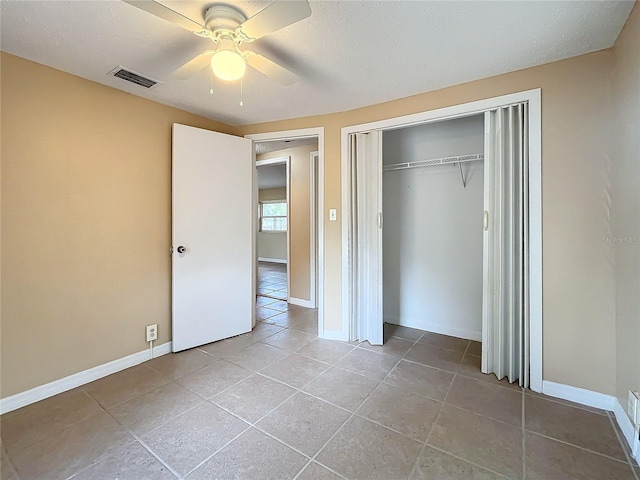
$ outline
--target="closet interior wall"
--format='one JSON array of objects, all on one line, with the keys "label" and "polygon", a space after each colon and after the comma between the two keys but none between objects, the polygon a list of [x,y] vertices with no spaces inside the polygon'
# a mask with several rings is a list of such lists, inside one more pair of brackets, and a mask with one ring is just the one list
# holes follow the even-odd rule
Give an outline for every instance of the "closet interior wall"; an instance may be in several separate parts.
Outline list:
[{"label": "closet interior wall", "polygon": [[[461,163],[466,187],[463,182],[458,164],[439,165],[384,171],[382,184],[383,198],[383,309],[385,322],[481,341],[482,328],[483,188],[483,160]],[[468,117],[392,130],[383,132],[383,170],[394,164],[484,153],[484,115]]]}]

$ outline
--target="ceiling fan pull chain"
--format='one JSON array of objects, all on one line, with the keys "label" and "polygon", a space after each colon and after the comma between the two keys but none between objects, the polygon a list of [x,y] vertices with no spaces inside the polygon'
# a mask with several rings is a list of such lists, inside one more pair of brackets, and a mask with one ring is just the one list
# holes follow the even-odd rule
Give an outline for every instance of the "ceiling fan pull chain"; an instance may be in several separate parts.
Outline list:
[{"label": "ceiling fan pull chain", "polygon": [[242,108],[243,104],[243,80],[241,77],[240,82],[240,105]]},{"label": "ceiling fan pull chain", "polygon": [[209,91],[210,95],[213,95],[214,92],[213,87],[213,74],[212,70],[209,70],[210,82],[210,89]]}]

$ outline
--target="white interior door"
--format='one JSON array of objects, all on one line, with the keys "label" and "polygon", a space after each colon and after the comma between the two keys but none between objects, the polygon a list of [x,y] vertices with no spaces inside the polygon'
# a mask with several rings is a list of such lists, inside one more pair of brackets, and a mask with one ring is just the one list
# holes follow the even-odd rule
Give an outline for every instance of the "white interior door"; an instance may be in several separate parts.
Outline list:
[{"label": "white interior door", "polygon": [[172,350],[176,352],[251,331],[253,323],[255,296],[254,259],[255,255],[255,214],[253,193],[254,167],[251,140],[178,124],[173,124],[172,173],[172,242],[173,246],[172,265]]}]

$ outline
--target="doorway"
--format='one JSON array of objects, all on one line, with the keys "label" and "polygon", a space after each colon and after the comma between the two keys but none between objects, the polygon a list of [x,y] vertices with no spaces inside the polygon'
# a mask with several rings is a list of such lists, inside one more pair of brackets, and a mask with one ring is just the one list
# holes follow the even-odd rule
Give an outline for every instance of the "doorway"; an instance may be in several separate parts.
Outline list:
[{"label": "doorway", "polygon": [[[290,264],[289,260],[290,252],[289,186],[290,156],[278,157],[256,161],[258,198],[257,210],[258,214],[256,241],[258,259],[257,268],[257,294],[256,305],[260,307],[268,304],[275,300],[289,302]],[[256,144],[256,151],[266,149],[262,144]]]},{"label": "doorway", "polygon": [[[541,243],[541,142],[540,89],[524,92],[367,124],[343,128],[341,141],[342,151],[342,172],[343,250],[349,258],[343,262],[343,338],[353,340],[355,335],[364,332],[372,337],[375,343],[382,343],[382,293],[375,294],[382,288],[382,235],[381,178],[382,174],[381,141],[382,132],[400,128],[470,116],[519,104],[528,104],[528,114],[525,121],[528,133],[528,188],[526,193],[528,208],[528,267],[526,281],[528,328],[526,342],[527,365],[530,372],[530,388],[535,391],[542,391],[542,266]],[[374,251],[372,262],[367,253],[360,252],[362,245],[370,245],[369,252]],[[361,184],[366,184],[366,191],[356,197],[356,193]],[[484,231],[488,230],[486,210],[484,220]],[[483,341],[487,323],[483,321]],[[364,228],[365,239],[358,234]],[[361,157],[357,165],[352,159]],[[366,269],[366,276],[359,270]],[[371,314],[361,315],[365,310]]]},{"label": "doorway", "polygon": [[[274,315],[274,310],[289,312],[305,312],[319,318],[314,330],[322,337],[322,245],[319,209],[322,201],[322,162],[323,147],[321,135],[323,129],[308,129],[301,131],[283,132],[248,137],[254,140],[257,176],[255,196],[258,210],[256,274],[258,283],[256,306],[256,318],[260,321],[285,321],[283,316]],[[265,183],[269,168],[284,168],[286,188],[282,188],[282,179],[278,185]],[[267,244],[273,245],[279,236],[282,241],[286,236],[286,246],[280,241],[280,255],[271,254]],[[278,233],[264,231],[276,222],[280,222],[282,232]],[[277,220],[270,215],[281,215]],[[286,271],[286,282],[282,281]]]}]

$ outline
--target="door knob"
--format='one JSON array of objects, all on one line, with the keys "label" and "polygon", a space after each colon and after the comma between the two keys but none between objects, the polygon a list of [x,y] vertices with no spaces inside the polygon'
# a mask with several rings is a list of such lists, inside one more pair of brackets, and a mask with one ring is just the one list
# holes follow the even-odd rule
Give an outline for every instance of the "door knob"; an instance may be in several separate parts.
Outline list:
[{"label": "door knob", "polygon": [[180,254],[184,254],[186,251],[187,250],[185,246],[178,246],[177,248],[177,252]]}]

